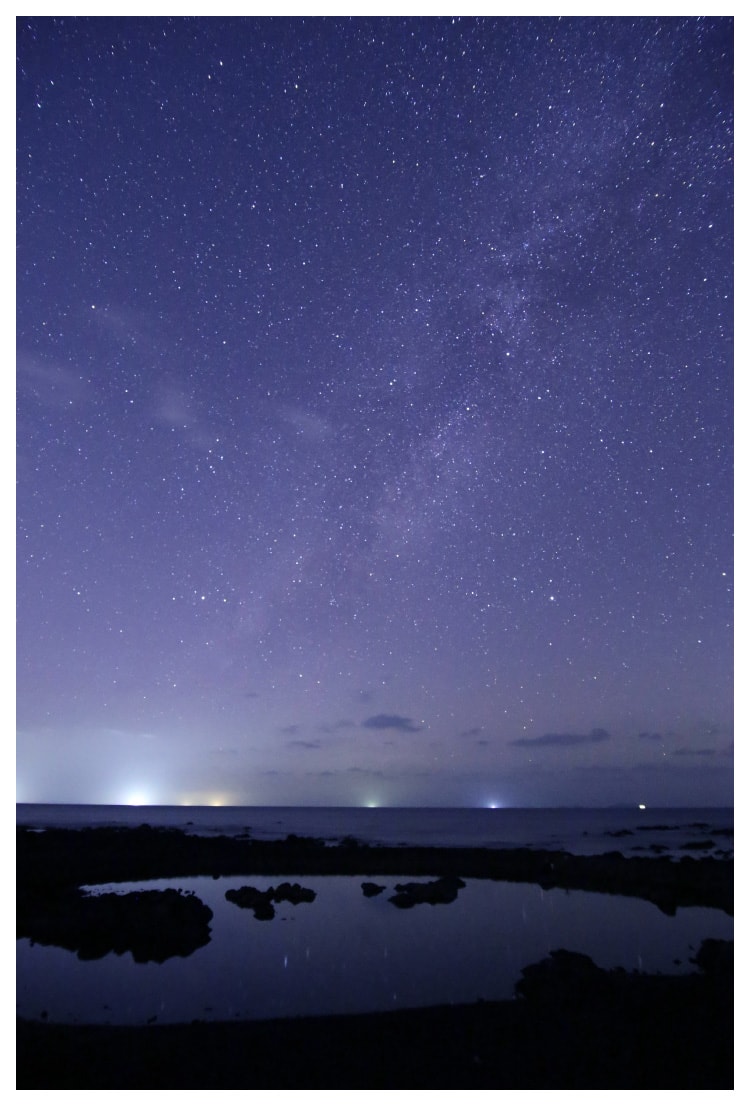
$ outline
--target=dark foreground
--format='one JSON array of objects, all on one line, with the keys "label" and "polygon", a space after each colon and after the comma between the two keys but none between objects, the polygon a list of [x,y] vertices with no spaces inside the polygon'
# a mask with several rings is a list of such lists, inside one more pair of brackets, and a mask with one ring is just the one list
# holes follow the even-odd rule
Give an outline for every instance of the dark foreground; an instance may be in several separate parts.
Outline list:
[{"label": "dark foreground", "polygon": [[[730,1089],[733,1084],[733,962],[731,942],[704,942],[690,976],[653,976],[598,969],[588,957],[562,951],[524,970],[515,1001],[360,1015],[254,1022],[125,1027],[54,1025],[20,1019],[17,1024],[17,1089],[628,1089]],[[123,918],[123,902],[102,903],[95,914],[78,888],[85,883],[193,874],[422,874],[436,879],[440,891],[452,877],[509,879],[643,896],[671,913],[680,905],[699,904],[732,911],[732,862],[705,859],[676,863],[663,859],[626,859],[617,853],[592,858],[527,850],[369,848],[350,841],[336,847],[298,837],[272,843],[200,838],[145,828],[134,830],[20,832],[18,847],[18,935],[99,956],[112,948],[155,960],[185,954],[208,938],[197,901],[147,900]]]},{"label": "dark foreground", "polygon": [[18,1021],[18,1089],[648,1089],[732,1089],[732,1031],[731,968],[728,963],[689,977],[634,976],[624,972],[605,973],[579,955],[560,953],[525,971],[517,1001],[343,1017],[307,1018],[250,1023],[198,1023],[182,1026],[113,1027],[70,1027]]}]

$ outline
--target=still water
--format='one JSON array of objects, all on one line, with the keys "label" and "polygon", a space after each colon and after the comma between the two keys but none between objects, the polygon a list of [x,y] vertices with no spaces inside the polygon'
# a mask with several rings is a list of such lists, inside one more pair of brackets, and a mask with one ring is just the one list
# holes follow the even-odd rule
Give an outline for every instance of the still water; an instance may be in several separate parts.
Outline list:
[{"label": "still water", "polygon": [[359,877],[281,877],[316,891],[314,903],[278,903],[274,919],[263,921],[224,899],[227,890],[249,884],[263,890],[282,881],[259,877],[174,879],[102,886],[96,891],[126,891],[177,887],[194,892],[213,912],[210,942],[186,958],[174,957],[161,964],[136,964],[129,953],[86,962],[59,948],[17,941],[18,1014],[38,1019],[44,1010],[50,1021],[112,1024],[250,1018],[360,1012],[509,998],[524,966],[544,958],[552,949],[563,948],[589,954],[600,967],[668,973],[693,970],[690,960],[704,938],[733,939],[733,919],[719,910],[683,907],[671,918],[646,901],[596,893],[542,889],[535,885],[469,879],[454,902],[401,910],[388,901],[396,884],[411,877],[379,879],[387,888],[375,898],[365,898]]}]

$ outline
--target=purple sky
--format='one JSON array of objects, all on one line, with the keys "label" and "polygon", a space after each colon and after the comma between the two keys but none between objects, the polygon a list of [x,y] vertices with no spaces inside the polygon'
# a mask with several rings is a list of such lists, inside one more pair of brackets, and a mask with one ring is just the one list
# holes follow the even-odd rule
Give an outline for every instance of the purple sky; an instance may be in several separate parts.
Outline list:
[{"label": "purple sky", "polygon": [[730,804],[732,800],[732,274],[733,28],[731,18],[591,19],[22,19],[18,20],[18,744],[19,801],[294,804],[473,805]]}]

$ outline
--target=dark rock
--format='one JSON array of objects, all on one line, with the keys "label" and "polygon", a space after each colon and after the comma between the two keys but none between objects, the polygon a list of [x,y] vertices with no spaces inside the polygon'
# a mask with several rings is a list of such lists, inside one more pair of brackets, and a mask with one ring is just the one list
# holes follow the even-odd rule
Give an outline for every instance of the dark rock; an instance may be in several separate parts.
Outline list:
[{"label": "dark rock", "polygon": [[76,890],[50,897],[42,908],[30,909],[27,901],[25,911],[18,918],[18,935],[45,945],[52,945],[74,951],[83,960],[98,959],[112,952],[119,954],[130,952],[136,962],[162,962],[174,956],[187,956],[209,942],[212,911],[194,894],[184,895],[173,888],[119,894],[85,895]]},{"label": "dark rock", "polygon": [[275,909],[273,905],[270,901],[264,900],[265,901],[260,901],[253,907],[254,915],[257,920],[272,920],[275,916]]},{"label": "dark rock", "polygon": [[522,977],[515,987],[517,996],[528,1000],[564,1003],[574,995],[578,1001],[582,995],[589,998],[595,993],[599,993],[605,987],[608,973],[597,966],[589,956],[563,949],[551,951],[548,958],[522,969]]},{"label": "dark rock", "polygon": [[340,840],[338,847],[344,849],[363,849],[368,847],[367,845],[352,835],[348,835]]},{"label": "dark rock", "polygon": [[286,836],[286,844],[297,849],[306,850],[315,849],[324,846],[324,841],[320,838],[301,836],[291,833]]},{"label": "dark rock", "polygon": [[273,904],[286,901],[296,905],[303,902],[313,902],[316,896],[315,892],[296,883],[292,884],[285,882],[275,887],[270,887],[265,891],[261,891],[251,886],[244,886],[238,889],[230,889],[224,894],[227,900],[242,908],[253,909],[257,920],[270,920],[276,915]]},{"label": "dark rock", "polygon": [[361,884],[363,894],[367,897],[375,897],[381,893],[386,889],[386,885],[380,885],[373,882],[366,881]]},{"label": "dark rock", "polygon": [[244,886],[237,889],[230,889],[225,892],[225,899],[243,909],[251,909],[258,920],[272,920],[276,914],[273,904],[273,887],[265,891],[261,891],[251,886]]},{"label": "dark rock", "polygon": [[432,905],[440,903],[445,904],[455,901],[459,890],[467,885],[463,880],[455,876],[446,876],[425,884],[413,882],[396,885],[396,895],[390,897],[389,901],[399,908],[410,908],[418,904],[427,903]]},{"label": "dark rock", "polygon": [[299,883],[292,884],[284,882],[274,889],[269,889],[273,891],[273,901],[277,903],[287,901],[295,905],[304,902],[313,902],[316,897],[316,892],[311,889],[302,887]]},{"label": "dark rock", "polygon": [[734,970],[733,941],[729,941],[717,939],[705,939],[696,955],[692,960],[705,974],[715,976],[720,975],[726,977],[731,987],[731,982]]}]

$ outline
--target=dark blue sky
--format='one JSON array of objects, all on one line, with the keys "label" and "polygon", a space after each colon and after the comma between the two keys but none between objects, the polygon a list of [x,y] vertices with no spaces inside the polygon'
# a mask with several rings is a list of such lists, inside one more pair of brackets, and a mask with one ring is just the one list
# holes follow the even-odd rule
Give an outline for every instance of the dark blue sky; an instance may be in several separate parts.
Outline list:
[{"label": "dark blue sky", "polygon": [[733,25],[730,18],[18,19],[18,799],[30,801],[580,805],[732,802],[732,279]]}]

